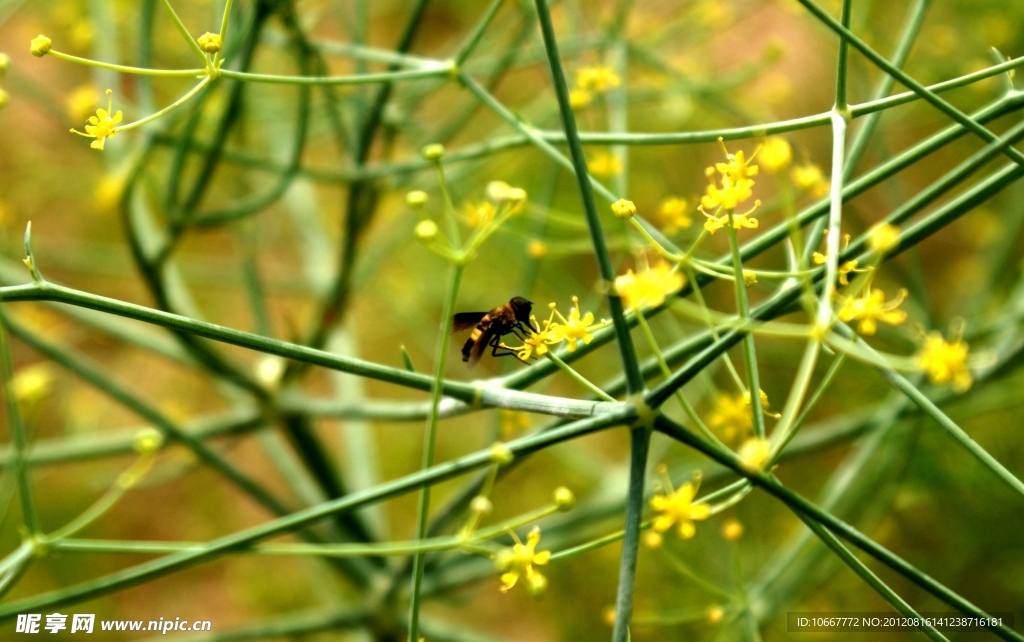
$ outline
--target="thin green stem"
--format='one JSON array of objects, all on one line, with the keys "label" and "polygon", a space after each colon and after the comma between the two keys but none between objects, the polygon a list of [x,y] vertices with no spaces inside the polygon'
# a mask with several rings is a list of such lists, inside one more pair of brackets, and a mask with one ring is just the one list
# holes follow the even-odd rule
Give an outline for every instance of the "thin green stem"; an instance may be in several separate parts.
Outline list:
[{"label": "thin green stem", "polygon": [[207,74],[207,70],[203,68],[176,70],[164,70],[126,66],[83,58],[51,49],[48,55],[62,60],[96,68],[106,69],[126,74],[172,78],[190,78],[201,77]]},{"label": "thin green stem", "polygon": [[[449,324],[454,315],[464,268],[461,264],[453,264],[450,269],[450,277],[439,330],[435,360],[435,369],[431,393],[431,406],[425,432],[422,465],[422,470],[426,470],[434,465],[437,426],[439,421],[439,408],[443,390],[442,386],[449,348],[451,335]],[[425,560],[424,552],[418,549],[414,556],[410,592],[408,642],[420,642],[419,625],[422,585]],[[430,499],[430,486],[423,486],[420,492],[415,540],[419,542],[426,537],[428,524]]]},{"label": "thin green stem", "polygon": [[[745,333],[743,339],[743,353],[748,385],[747,393],[749,396],[754,434],[757,438],[764,438],[765,432],[764,410],[760,400],[760,386],[754,338],[752,334]],[[734,223],[734,215],[732,210],[728,210],[728,220],[727,229],[733,261],[734,279],[738,316],[742,323],[751,318],[744,276],[736,227]]]},{"label": "thin green stem", "polygon": [[26,460],[27,442],[26,433],[13,383],[13,368],[7,331],[8,319],[0,306],[0,366],[2,372],[5,402],[14,457],[14,470],[17,481],[24,525],[30,536],[39,536],[41,529],[33,497],[30,473]]},{"label": "thin green stem", "polygon": [[208,59],[206,54],[200,47],[197,41],[190,33],[173,8],[168,0],[161,0],[163,5],[167,11],[179,32],[186,41],[190,48],[200,61],[206,64]]}]

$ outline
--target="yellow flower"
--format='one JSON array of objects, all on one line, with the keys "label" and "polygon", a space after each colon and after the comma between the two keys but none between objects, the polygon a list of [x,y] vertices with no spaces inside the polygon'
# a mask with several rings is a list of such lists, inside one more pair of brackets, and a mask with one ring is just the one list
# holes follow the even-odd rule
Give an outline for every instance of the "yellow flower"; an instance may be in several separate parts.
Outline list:
[{"label": "yellow flower", "polygon": [[799,189],[809,191],[815,198],[821,198],[827,194],[830,186],[829,182],[824,176],[821,169],[817,166],[808,162],[807,164],[795,167],[791,171],[790,175],[793,182]]},{"label": "yellow flower", "polygon": [[879,253],[884,253],[896,247],[900,239],[900,229],[897,227],[888,223],[883,223],[873,228],[869,233],[869,242],[872,250]]},{"label": "yellow flower", "polygon": [[589,105],[593,97],[590,91],[580,89],[572,89],[569,94],[570,104],[573,109],[579,109]]},{"label": "yellow flower", "polygon": [[736,541],[743,535],[744,529],[741,523],[735,519],[731,519],[725,523],[722,528],[722,536],[729,541]]},{"label": "yellow flower", "polygon": [[594,176],[600,178],[608,178],[622,173],[623,167],[621,160],[616,155],[603,151],[594,155],[587,164],[589,172]]},{"label": "yellow flower", "polygon": [[551,551],[535,551],[541,536],[540,528],[536,526],[529,532],[525,545],[513,531],[509,531],[516,542],[512,548],[507,548],[497,553],[494,559],[498,568],[502,572],[500,589],[502,593],[507,592],[516,585],[521,576],[525,578],[527,589],[532,594],[537,594],[543,591],[547,585],[547,579],[533,567],[546,565],[550,561]]},{"label": "yellow flower", "polygon": [[659,219],[662,229],[666,234],[671,235],[675,233],[680,229],[687,228],[692,224],[692,219],[689,212],[689,204],[685,199],[673,197],[669,197],[661,202],[658,211]]},{"label": "yellow flower", "polygon": [[[733,213],[731,214],[733,228],[737,230],[744,228],[753,229],[757,228],[759,224],[758,220],[749,217],[761,204],[760,200],[755,200],[754,207],[744,213]],[[701,212],[707,217],[704,226],[705,230],[713,235],[716,231],[725,227],[729,224],[730,214],[727,212],[722,215],[717,217],[704,211],[702,202]]]},{"label": "yellow flower", "polygon": [[473,228],[480,228],[494,220],[497,212],[493,204],[487,201],[476,203],[466,203],[463,207],[464,215],[469,226]]},{"label": "yellow flower", "polygon": [[604,92],[621,84],[621,80],[615,70],[608,66],[600,65],[585,67],[577,71],[576,82],[576,89],[585,91]]},{"label": "yellow flower", "polygon": [[726,440],[730,440],[738,434],[744,434],[752,429],[752,418],[748,393],[730,394],[724,393],[719,395],[707,421],[709,427],[721,431]]},{"label": "yellow flower", "polygon": [[750,472],[760,472],[768,462],[771,456],[771,447],[770,442],[766,439],[757,437],[753,437],[746,440],[741,446],[737,454],[740,460],[740,465],[746,470]]},{"label": "yellow flower", "polygon": [[34,404],[50,393],[54,380],[54,376],[50,368],[45,364],[37,364],[18,371],[14,376],[11,382],[14,398],[24,404]]},{"label": "yellow flower", "polygon": [[625,199],[620,199],[612,204],[611,208],[616,217],[627,219],[636,214],[636,207],[633,202]]},{"label": "yellow flower", "polygon": [[[730,440],[737,435],[741,435],[751,430],[753,426],[752,414],[750,408],[750,393],[748,391],[741,393],[733,394],[723,393],[718,396],[708,418],[708,426],[720,430],[726,440]],[[769,406],[768,395],[761,389],[758,396],[763,409],[768,410]]]},{"label": "yellow flower", "polygon": [[670,481],[666,480],[669,487],[669,493],[656,495],[650,499],[650,507],[660,515],[655,518],[652,527],[653,531],[660,534],[665,532],[674,525],[678,525],[679,538],[686,539],[692,538],[696,531],[694,521],[707,519],[710,515],[710,506],[703,501],[694,505],[693,501],[696,496],[700,479],[698,475],[696,483],[688,482],[684,484],[677,490],[672,490]]},{"label": "yellow flower", "polygon": [[197,38],[197,42],[202,50],[207,53],[216,53],[222,50],[222,38],[219,34],[207,33]]},{"label": "yellow flower", "polygon": [[125,183],[125,179],[123,175],[119,174],[109,174],[103,176],[98,182],[95,187],[94,194],[94,202],[98,210],[108,210],[114,207],[120,199],[124,191]]},{"label": "yellow flower", "polygon": [[592,331],[608,325],[608,320],[595,324],[595,314],[589,312],[581,316],[578,297],[573,297],[574,306],[567,319],[553,308],[554,313],[558,315],[562,322],[560,329],[562,339],[568,343],[568,352],[576,351],[578,340],[588,345],[593,339]]},{"label": "yellow flower", "polygon": [[75,121],[81,120],[86,118],[96,109],[99,102],[100,95],[98,90],[93,84],[86,84],[79,87],[72,92],[65,101],[66,112],[71,119]]},{"label": "yellow flower", "polygon": [[925,372],[928,378],[932,383],[941,384],[951,383],[953,389],[959,392],[964,392],[971,387],[973,380],[967,365],[968,345],[958,338],[952,342],[947,342],[939,332],[931,332],[925,338],[924,345],[918,355],[918,367]]},{"label": "yellow flower", "polygon": [[535,239],[529,242],[527,246],[527,253],[533,258],[538,259],[544,257],[548,252],[548,247],[544,242]]},{"label": "yellow flower", "polygon": [[838,314],[839,319],[845,322],[859,320],[859,332],[868,335],[873,335],[876,331],[878,322],[894,325],[902,324],[907,319],[907,312],[897,309],[907,296],[907,291],[901,289],[894,300],[885,303],[885,294],[880,290],[872,291],[869,286],[862,297],[857,298],[851,297],[843,298]]},{"label": "yellow flower", "polygon": [[659,261],[652,266],[648,266],[642,271],[638,273],[629,270],[624,274],[617,277],[614,282],[614,292],[621,297],[626,308],[635,310],[641,306],[658,307],[665,301],[666,296],[680,290],[686,282],[683,275],[663,261]]},{"label": "yellow flower", "polygon": [[33,56],[40,57],[44,56],[50,51],[52,43],[51,39],[45,36],[40,34],[30,42],[30,51]]},{"label": "yellow flower", "polygon": [[85,137],[96,138],[90,145],[93,149],[103,150],[106,138],[113,138],[117,132],[117,124],[121,122],[123,116],[120,110],[112,115],[112,90],[108,89],[106,93],[108,98],[108,109],[97,109],[96,115],[90,117],[85,128],[85,134],[72,128],[71,132]]},{"label": "yellow flower", "polygon": [[532,423],[531,415],[525,412],[503,409],[501,412],[500,432],[503,439],[511,439],[518,436],[527,431],[531,427]]},{"label": "yellow flower", "polygon": [[761,148],[760,155],[760,162],[769,172],[775,174],[784,170],[791,164],[792,158],[792,149],[786,139],[778,136],[774,136],[768,138]]}]

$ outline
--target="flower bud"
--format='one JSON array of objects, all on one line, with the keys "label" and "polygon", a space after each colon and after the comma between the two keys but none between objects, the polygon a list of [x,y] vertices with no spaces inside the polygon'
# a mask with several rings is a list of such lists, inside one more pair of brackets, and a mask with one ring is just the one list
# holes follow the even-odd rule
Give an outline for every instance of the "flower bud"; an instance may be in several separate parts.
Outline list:
[{"label": "flower bud", "polygon": [[429,197],[428,197],[427,193],[421,190],[414,190],[407,193],[406,201],[409,206],[415,209],[422,208],[427,202]]},{"label": "flower bud", "polygon": [[643,534],[642,539],[643,542],[646,547],[653,550],[659,548],[663,543],[663,536],[659,533],[652,530],[648,530]]},{"label": "flower bud", "polygon": [[539,573],[535,573],[533,576],[528,578],[526,583],[528,592],[530,595],[535,596],[539,595],[545,591],[548,586],[548,581],[546,577]]},{"label": "flower bud", "polygon": [[444,156],[445,150],[444,146],[440,144],[431,144],[424,147],[422,151],[423,158],[429,161],[438,161]]},{"label": "flower bud", "polygon": [[30,50],[31,54],[37,57],[41,57],[45,55],[50,51],[52,43],[51,39],[41,34],[32,40],[30,46]]},{"label": "flower bud", "polygon": [[749,287],[757,283],[757,278],[755,273],[751,270],[744,269],[742,273],[744,282],[747,287]]},{"label": "flower bud", "polygon": [[9,69],[11,65],[11,61],[9,56],[5,53],[0,52],[0,77],[4,76]]},{"label": "flower bud", "polygon": [[506,465],[510,463],[514,460],[514,454],[506,444],[502,442],[495,442],[490,448],[491,461],[499,465]]},{"label": "flower bud", "polygon": [[736,541],[743,535],[744,529],[741,523],[735,519],[731,519],[724,524],[721,531],[724,538],[729,541]]},{"label": "flower bud", "polygon": [[222,36],[208,32],[196,39],[201,50],[207,53],[217,53],[221,51],[222,47]]},{"label": "flower bud", "polygon": [[570,510],[575,506],[576,500],[574,493],[568,488],[563,486],[556,489],[553,496],[553,500],[559,511],[564,512]]},{"label": "flower bud", "polygon": [[611,208],[616,217],[626,219],[631,218],[637,211],[634,202],[624,199],[620,199],[611,205]]},{"label": "flower bud", "polygon": [[472,512],[482,516],[490,513],[493,509],[493,503],[486,497],[481,495],[476,497],[471,501],[470,508]]},{"label": "flower bud", "polygon": [[150,426],[139,430],[134,437],[132,446],[134,451],[141,455],[151,455],[159,451],[164,442],[163,434]]},{"label": "flower bud", "polygon": [[438,231],[438,227],[436,223],[429,219],[419,221],[415,228],[415,236],[421,241],[428,242],[434,239],[437,235]]}]

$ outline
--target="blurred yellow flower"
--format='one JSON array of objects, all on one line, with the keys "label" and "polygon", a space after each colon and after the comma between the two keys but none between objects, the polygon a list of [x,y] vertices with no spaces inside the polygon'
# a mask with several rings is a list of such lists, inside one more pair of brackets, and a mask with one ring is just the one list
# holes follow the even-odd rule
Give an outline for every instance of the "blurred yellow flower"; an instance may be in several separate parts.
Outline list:
[{"label": "blurred yellow flower", "polygon": [[533,567],[546,565],[550,561],[551,551],[535,551],[541,536],[540,528],[536,526],[529,532],[525,545],[513,531],[509,531],[516,543],[510,548],[506,548],[498,552],[495,556],[495,562],[499,570],[503,572],[500,577],[501,583],[500,589],[502,593],[507,592],[516,585],[520,577],[524,577],[528,591],[532,594],[540,594],[547,586],[547,579]]},{"label": "blurred yellow flower", "polygon": [[621,174],[623,170],[623,166],[621,160],[615,155],[605,151],[601,151],[594,155],[587,163],[588,171],[594,176],[600,178],[607,178]]},{"label": "blurred yellow flower", "polygon": [[951,342],[947,342],[940,333],[933,331],[926,336],[924,344],[918,355],[918,367],[925,372],[931,382],[937,384],[951,384],[954,390],[961,392],[968,390],[974,381],[967,365],[968,345],[959,338]]},{"label": "blurred yellow flower", "polygon": [[888,223],[883,223],[873,228],[869,233],[869,241],[871,249],[876,252],[883,253],[895,248],[900,239],[900,229],[897,227]]},{"label": "blurred yellow flower", "polygon": [[119,201],[123,193],[125,184],[124,177],[118,174],[109,174],[104,176],[95,184],[94,197],[94,202],[98,210],[104,211],[112,209]]},{"label": "blurred yellow flower", "polygon": [[658,220],[663,231],[669,235],[675,234],[678,230],[692,226],[692,218],[690,214],[688,200],[675,197],[668,197],[661,202],[658,209]]},{"label": "blurred yellow flower", "polygon": [[808,163],[803,165],[794,167],[791,171],[790,176],[795,186],[802,190],[807,191],[816,198],[820,198],[828,194],[830,185],[829,181],[825,178],[821,170],[818,166],[811,163]]},{"label": "blurred yellow flower", "polygon": [[632,269],[617,277],[614,282],[614,292],[623,299],[624,306],[628,309],[636,309],[641,306],[656,307],[661,305],[665,300],[666,296],[680,290],[685,283],[685,278],[674,268],[670,267],[667,262],[660,260],[653,265],[647,267],[638,273],[634,273]]},{"label": "blurred yellow flower", "polygon": [[96,110],[100,100],[100,92],[93,84],[86,84],[78,87],[69,95],[65,101],[65,109],[70,119],[77,121],[85,119],[95,110]]},{"label": "blurred yellow flower", "polygon": [[496,215],[497,211],[493,204],[488,201],[483,201],[478,203],[466,203],[463,207],[464,216],[468,225],[473,228],[477,228],[482,227],[493,221]]},{"label": "blurred yellow flower", "polygon": [[24,404],[35,404],[49,394],[55,379],[54,375],[50,367],[43,362],[20,370],[14,374],[11,384],[14,396],[17,401]]},{"label": "blurred yellow flower", "polygon": [[533,258],[538,259],[544,257],[548,252],[548,246],[542,241],[536,239],[529,242],[527,246],[527,253]]},{"label": "blurred yellow flower", "polygon": [[759,157],[761,165],[768,171],[774,174],[785,170],[791,164],[792,158],[792,150],[790,145],[786,139],[778,136],[774,136],[768,138],[762,146]]},{"label": "blurred yellow flower", "polygon": [[838,314],[839,319],[845,322],[859,320],[859,330],[862,334],[873,335],[876,331],[878,322],[894,325],[898,325],[906,321],[907,315],[905,311],[897,309],[907,296],[907,290],[901,289],[898,293],[896,298],[886,303],[884,293],[880,290],[871,290],[869,286],[863,296],[857,298],[853,297],[841,297],[841,304]]},{"label": "blurred yellow flower", "polygon": [[768,462],[771,456],[771,447],[770,442],[766,439],[758,437],[751,437],[742,444],[738,452],[741,467],[750,472],[760,472]]},{"label": "blurred yellow flower", "polygon": [[736,541],[743,535],[744,529],[742,524],[737,519],[730,519],[722,526],[722,536],[729,541]]}]

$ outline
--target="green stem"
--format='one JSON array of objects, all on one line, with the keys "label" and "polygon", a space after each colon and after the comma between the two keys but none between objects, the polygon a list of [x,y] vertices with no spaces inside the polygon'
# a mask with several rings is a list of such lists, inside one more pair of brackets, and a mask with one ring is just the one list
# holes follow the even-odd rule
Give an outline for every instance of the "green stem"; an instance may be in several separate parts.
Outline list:
[{"label": "green stem", "polygon": [[[764,412],[760,399],[760,387],[754,339],[753,335],[749,333],[744,333],[743,340],[743,353],[745,368],[747,372],[748,389],[754,433],[757,438],[764,438],[765,432]],[[738,316],[742,323],[750,319],[750,312],[737,234],[734,223],[734,215],[732,210],[728,210],[728,231],[730,247],[733,260],[734,282],[737,304]]]},{"label": "green stem", "polygon": [[387,83],[406,80],[416,80],[449,76],[453,70],[448,65],[440,67],[427,69],[420,69],[338,76],[301,76],[266,74],[243,72],[228,70],[221,70],[220,75],[224,77],[247,82],[280,84],[330,86]]},{"label": "green stem", "polygon": [[207,70],[203,68],[178,70],[165,70],[144,68],[127,66],[97,61],[64,53],[51,49],[48,55],[66,61],[92,67],[106,69],[122,73],[137,75],[173,78],[180,78],[185,77],[190,78],[201,77],[207,75]]},{"label": "green stem", "polygon": [[206,64],[208,59],[206,53],[201,49],[196,40],[189,32],[173,8],[168,0],[162,0],[163,5],[169,14],[179,32],[189,45],[191,49],[200,61]]},{"label": "green stem", "polygon": [[[431,395],[431,405],[425,433],[422,466],[422,470],[426,470],[434,465],[436,434],[439,417],[439,408],[443,390],[442,385],[449,350],[451,334],[449,324],[454,315],[464,267],[460,264],[453,264],[450,269],[450,278],[438,335],[434,374]],[[421,595],[425,558],[423,550],[417,550],[414,556],[410,592],[408,642],[420,642],[419,626]],[[415,540],[419,542],[426,537],[428,523],[430,499],[430,486],[423,486],[420,493]]]},{"label": "green stem", "polygon": [[575,381],[599,398],[609,401],[615,401],[615,398],[609,395],[577,372],[552,352],[548,351],[544,355],[552,361]]},{"label": "green stem", "polygon": [[5,401],[13,448],[15,477],[17,481],[24,524],[30,536],[38,536],[41,531],[33,497],[30,473],[26,460],[27,442],[26,433],[13,386],[13,368],[7,331],[8,319],[0,307],[0,355]]}]

